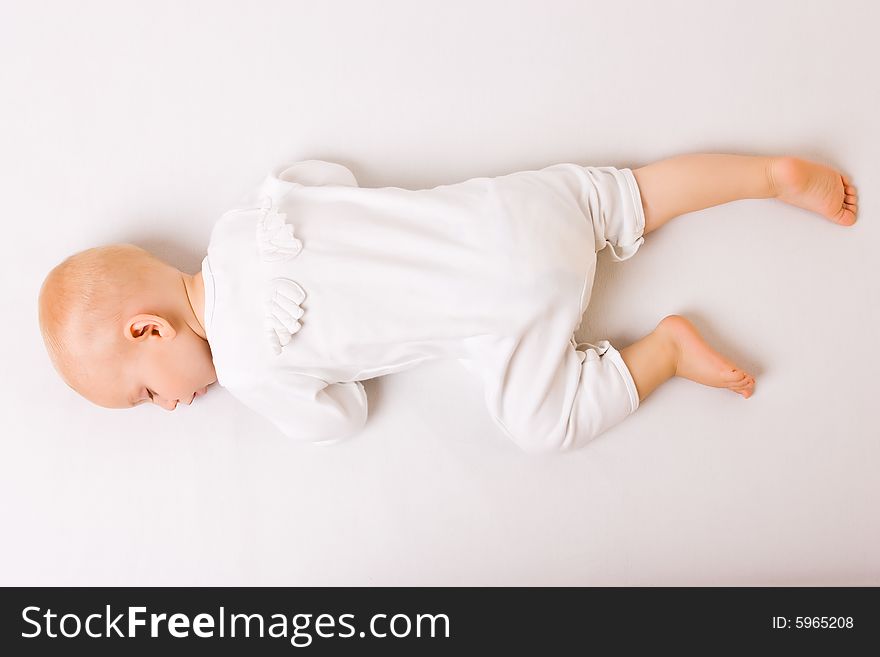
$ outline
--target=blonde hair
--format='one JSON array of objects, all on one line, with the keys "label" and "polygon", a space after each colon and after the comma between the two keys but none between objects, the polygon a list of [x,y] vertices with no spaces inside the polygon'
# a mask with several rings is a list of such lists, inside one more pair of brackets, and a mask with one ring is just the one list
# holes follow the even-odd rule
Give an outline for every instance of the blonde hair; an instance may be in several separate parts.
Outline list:
[{"label": "blonde hair", "polygon": [[121,323],[124,301],[135,293],[145,279],[145,274],[157,265],[170,266],[145,250],[132,244],[115,244],[90,248],[70,256],[51,270],[44,281],[39,294],[39,326],[47,350],[53,365],[68,385],[75,390],[83,385],[89,377],[89,371],[79,361],[85,356],[99,356],[96,345],[119,344],[123,338],[122,333],[114,330]]}]

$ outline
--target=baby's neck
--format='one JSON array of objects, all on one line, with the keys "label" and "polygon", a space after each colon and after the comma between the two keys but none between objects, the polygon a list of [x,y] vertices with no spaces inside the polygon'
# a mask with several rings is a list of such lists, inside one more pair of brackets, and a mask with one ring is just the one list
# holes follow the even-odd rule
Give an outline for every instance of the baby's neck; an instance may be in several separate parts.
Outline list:
[{"label": "baby's neck", "polygon": [[194,331],[204,339],[206,339],[204,323],[204,284],[201,270],[194,275],[181,274],[187,294],[189,304],[198,323],[198,327],[193,327]]}]

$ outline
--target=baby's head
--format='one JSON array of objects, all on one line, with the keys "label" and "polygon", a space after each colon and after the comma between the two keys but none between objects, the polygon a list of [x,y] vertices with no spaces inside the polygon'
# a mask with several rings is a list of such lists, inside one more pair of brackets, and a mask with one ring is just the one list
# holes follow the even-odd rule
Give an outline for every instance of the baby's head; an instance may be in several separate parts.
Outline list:
[{"label": "baby's head", "polygon": [[39,294],[39,324],[46,347],[55,368],[70,387],[93,403],[107,408],[126,408],[147,401],[172,411],[179,402],[189,403],[217,379],[203,325],[204,291],[200,274],[193,276],[183,273],[144,250],[128,243],[88,249],[69,257],[54,268],[45,279]]}]

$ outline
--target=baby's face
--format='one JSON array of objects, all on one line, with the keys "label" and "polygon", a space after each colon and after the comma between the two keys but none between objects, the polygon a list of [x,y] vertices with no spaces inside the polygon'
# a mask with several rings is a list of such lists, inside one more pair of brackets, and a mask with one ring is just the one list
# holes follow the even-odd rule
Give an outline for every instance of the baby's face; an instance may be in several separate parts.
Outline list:
[{"label": "baby's face", "polygon": [[179,403],[190,404],[197,396],[205,394],[207,387],[217,380],[208,343],[191,333],[178,332],[172,340],[157,336],[136,345],[137,351],[128,370],[128,376],[119,388],[121,392],[127,393],[127,399],[123,401],[124,406],[133,406],[142,403],[154,403],[167,410],[174,410]]},{"label": "baby's face", "polygon": [[162,336],[162,329],[145,328],[143,335],[138,339],[122,345],[117,353],[109,355],[109,361],[116,365],[108,367],[98,367],[86,396],[99,405],[110,408],[128,408],[144,403],[153,403],[167,410],[174,410],[179,403],[190,404],[194,398],[205,393],[208,386],[217,381],[208,342],[185,327]]}]

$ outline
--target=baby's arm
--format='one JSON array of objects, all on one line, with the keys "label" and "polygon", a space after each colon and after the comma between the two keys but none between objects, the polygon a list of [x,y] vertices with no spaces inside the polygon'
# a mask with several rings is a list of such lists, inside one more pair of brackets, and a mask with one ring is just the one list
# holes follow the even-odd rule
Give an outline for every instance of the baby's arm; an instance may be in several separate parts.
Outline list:
[{"label": "baby's arm", "polygon": [[814,211],[839,224],[850,225],[855,222],[856,206],[856,191],[846,176],[828,167],[794,157],[771,157],[717,154],[690,154],[673,157],[632,170],[639,186],[645,213],[645,233],[649,233],[679,215],[740,199],[778,198],[799,207]]},{"label": "baby's arm", "polygon": [[321,379],[278,367],[248,386],[234,391],[235,396],[246,405],[269,420],[287,437],[298,443],[311,443],[335,441],[350,437],[360,431],[365,425],[368,415],[368,401],[363,384],[359,381],[329,383]]}]

